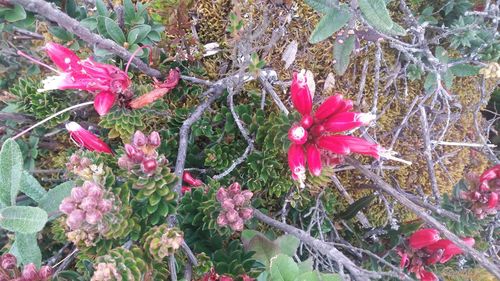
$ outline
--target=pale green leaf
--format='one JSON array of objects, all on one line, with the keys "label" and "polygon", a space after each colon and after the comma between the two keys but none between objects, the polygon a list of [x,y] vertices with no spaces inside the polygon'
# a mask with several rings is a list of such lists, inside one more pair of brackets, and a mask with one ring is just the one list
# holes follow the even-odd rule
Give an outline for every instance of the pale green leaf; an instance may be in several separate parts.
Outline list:
[{"label": "pale green leaf", "polygon": [[462,77],[473,76],[479,74],[480,67],[469,64],[463,63],[461,64],[457,64],[450,67],[449,69],[454,75],[458,77]]},{"label": "pale green leaf", "polygon": [[405,35],[406,33],[402,27],[393,22],[386,7],[386,4],[384,0],[359,0],[358,3],[363,16],[370,25],[377,30],[383,33],[390,35]]},{"label": "pale green leaf", "polygon": [[307,272],[299,275],[295,280],[296,281],[321,281],[321,280],[318,273],[314,271],[310,271],[312,272]]},{"label": "pale green leaf", "polygon": [[34,263],[38,267],[40,267],[42,258],[41,251],[38,245],[37,238],[36,239],[37,233],[30,233],[26,234],[22,233],[15,233],[15,240],[12,247],[11,252],[13,254],[18,258],[18,260],[22,265],[26,265],[30,263]]},{"label": "pale green leaf", "polygon": [[295,255],[298,248],[300,244],[300,240],[294,236],[289,234],[288,235],[284,235],[277,238],[274,242],[274,243],[279,245],[280,251],[280,253],[285,254],[291,257]]},{"label": "pale green leaf", "polygon": [[18,145],[15,141],[11,139],[7,139],[4,143],[1,149],[0,154],[0,199],[2,203],[6,206],[15,205],[17,195],[19,190],[23,168],[23,159],[21,151]]},{"label": "pale green leaf", "polygon": [[329,12],[333,9],[338,5],[338,1],[336,0],[305,0],[306,3],[317,12],[325,14]]},{"label": "pale green leaf", "polygon": [[47,221],[48,216],[46,212],[42,209],[37,207],[21,206],[12,206],[0,210],[0,227],[10,231],[24,233],[35,233],[43,229]]},{"label": "pale green leaf", "polygon": [[36,202],[40,202],[43,196],[44,196],[48,193],[45,190],[35,178],[30,174],[26,171],[23,171],[22,174],[20,185],[20,191],[32,199]]},{"label": "pale green leaf", "polygon": [[270,270],[270,280],[277,281],[291,281],[295,280],[299,272],[298,266],[291,257],[281,254],[271,259]]},{"label": "pale green leaf", "polygon": [[309,39],[309,42],[313,44],[320,42],[326,39],[339,30],[350,20],[351,16],[349,12],[346,8],[343,7],[339,9],[334,9],[322,17],[320,21],[316,26]]},{"label": "pale green leaf", "polygon": [[350,56],[354,48],[355,36],[350,36],[343,40],[342,44],[337,40],[335,41],[334,46],[334,57],[335,61],[334,68],[338,75],[343,75],[347,69],[350,61]]},{"label": "pale green leaf", "polygon": [[131,29],[127,35],[127,40],[130,45],[132,45],[136,43],[139,43],[148,35],[151,30],[151,26],[142,24],[144,25],[139,25],[135,26],[132,30]]},{"label": "pale green leaf", "polygon": [[111,19],[106,17],[104,20],[106,30],[109,36],[115,41],[120,44],[120,45],[124,43],[126,39],[124,33],[115,21]]},{"label": "pale green leaf", "polygon": [[10,22],[14,22],[26,19],[27,15],[24,9],[21,5],[17,4],[15,4],[13,8],[9,11],[4,14],[5,20],[6,20]]},{"label": "pale green leaf", "polygon": [[70,196],[72,188],[74,187],[74,184],[71,180],[66,182],[62,183],[55,187],[49,190],[45,196],[41,199],[39,203],[39,207],[46,211],[48,214],[50,219],[53,219],[58,216],[59,206],[64,198]]}]

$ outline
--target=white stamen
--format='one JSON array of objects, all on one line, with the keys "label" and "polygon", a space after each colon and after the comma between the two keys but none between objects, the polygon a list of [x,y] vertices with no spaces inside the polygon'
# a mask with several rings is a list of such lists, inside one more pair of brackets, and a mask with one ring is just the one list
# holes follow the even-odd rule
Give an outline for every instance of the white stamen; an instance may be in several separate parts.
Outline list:
[{"label": "white stamen", "polygon": [[60,75],[54,76],[49,76],[45,79],[42,81],[43,87],[42,89],[38,89],[37,92],[43,92],[51,90],[56,90],[60,88],[66,78],[67,74],[65,73],[61,73]]},{"label": "white stamen", "polygon": [[68,57],[64,59],[64,61],[66,64],[70,64],[71,60],[69,57]]},{"label": "white stamen", "polygon": [[294,169],[294,174],[296,175],[299,182],[300,186],[301,189],[305,188],[305,182],[304,184],[306,177],[306,170],[304,166],[299,166],[295,168]]},{"label": "white stamen", "polygon": [[299,126],[300,127],[297,127],[292,130],[292,134],[293,138],[299,140],[303,138],[305,134],[305,129],[303,127]]},{"label": "white stamen", "polygon": [[372,121],[376,119],[376,115],[369,113],[361,113],[356,116],[356,121],[362,122],[362,123],[367,125],[371,123]]}]

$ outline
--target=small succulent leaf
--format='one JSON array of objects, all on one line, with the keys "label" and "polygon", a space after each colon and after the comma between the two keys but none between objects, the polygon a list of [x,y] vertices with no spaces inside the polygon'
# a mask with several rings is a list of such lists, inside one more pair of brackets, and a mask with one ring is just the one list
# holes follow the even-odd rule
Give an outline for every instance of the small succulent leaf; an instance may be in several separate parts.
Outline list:
[{"label": "small succulent leaf", "polygon": [[313,44],[320,42],[326,39],[338,31],[350,20],[351,16],[348,10],[344,5],[339,9],[334,9],[323,16],[320,21],[316,26],[309,39],[309,42]]},{"label": "small succulent leaf", "polygon": [[10,206],[12,207],[7,207],[0,210],[0,227],[10,231],[24,233],[34,233],[42,230],[45,225],[47,221],[48,216],[46,212],[42,209],[37,207],[21,206]]}]

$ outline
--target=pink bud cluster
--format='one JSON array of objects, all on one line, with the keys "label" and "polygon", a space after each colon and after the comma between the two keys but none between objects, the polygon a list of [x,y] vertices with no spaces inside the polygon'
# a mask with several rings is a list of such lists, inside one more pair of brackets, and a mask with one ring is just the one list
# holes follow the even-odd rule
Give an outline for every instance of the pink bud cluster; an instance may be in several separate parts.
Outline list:
[{"label": "pink bud cluster", "polygon": [[50,266],[43,266],[38,270],[34,264],[32,263],[25,265],[21,273],[17,266],[17,260],[15,256],[9,253],[5,253],[0,258],[0,281],[46,281],[51,280],[52,270]]},{"label": "pink bud cluster", "polygon": [[475,187],[468,191],[461,193],[461,199],[471,202],[471,209],[478,218],[482,219],[489,215],[495,215],[500,208],[499,200],[500,188],[500,165],[497,165],[487,170],[478,178],[472,180],[475,182]]},{"label": "pink bud cluster", "polygon": [[[438,281],[438,277],[432,272],[428,271],[423,267],[439,263],[445,263],[451,259],[456,255],[462,254],[462,250],[448,239],[441,239],[439,232],[435,229],[430,228],[428,229],[422,229],[415,232],[408,238],[404,245],[398,247],[397,250],[398,254],[401,258],[400,265],[401,268],[407,268],[409,272],[414,273],[417,279],[424,281]],[[476,243],[473,238],[467,237],[462,239],[467,245],[472,246]]]},{"label": "pink bud cluster", "polygon": [[241,190],[239,183],[235,182],[226,189],[221,187],[216,194],[217,201],[221,203],[222,210],[217,219],[218,225],[225,226],[229,225],[230,228],[235,231],[242,231],[243,229],[244,222],[253,216],[253,210],[250,205],[250,201],[253,195],[253,193],[247,190]]},{"label": "pink bud cluster", "polygon": [[[106,214],[110,213],[113,207],[113,202],[109,199],[105,199],[105,192],[102,187],[94,182],[89,181],[85,181],[82,186],[73,188],[70,196],[64,199],[59,206],[60,211],[67,215],[66,223],[71,230],[76,233],[84,232],[90,234],[99,232],[106,229],[106,224],[103,219]],[[69,232],[68,237],[74,237]],[[94,237],[94,235],[87,235],[87,237]]]},{"label": "pink bud cluster", "polygon": [[91,279],[91,281],[95,281],[114,280],[122,280],[122,276],[118,271],[116,265],[111,263],[98,263]]},{"label": "pink bud cluster", "polygon": [[118,159],[118,164],[121,168],[138,173],[139,171],[147,175],[150,175],[155,173],[158,167],[166,161],[163,157],[159,157],[156,149],[160,146],[161,142],[160,135],[155,130],[147,137],[140,131],[135,131],[131,144],[125,144],[125,154]]}]

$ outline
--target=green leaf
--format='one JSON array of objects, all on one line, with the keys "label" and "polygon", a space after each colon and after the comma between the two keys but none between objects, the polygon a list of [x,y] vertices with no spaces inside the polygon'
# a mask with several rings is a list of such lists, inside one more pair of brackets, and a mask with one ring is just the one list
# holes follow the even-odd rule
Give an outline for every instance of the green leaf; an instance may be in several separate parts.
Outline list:
[{"label": "green leaf", "polygon": [[63,28],[56,26],[51,26],[53,27],[49,27],[48,31],[53,35],[63,41],[69,41],[73,39],[73,34],[69,32]]},{"label": "green leaf", "polygon": [[325,14],[329,12],[333,9],[335,9],[338,4],[338,1],[334,0],[305,0],[306,3],[317,12]]},{"label": "green leaf", "polygon": [[88,17],[90,18],[86,18],[81,21],[80,22],[81,25],[87,28],[92,31],[94,31],[97,27],[97,18],[93,17]]},{"label": "green leaf", "polygon": [[341,281],[343,280],[340,276],[339,274],[331,274],[321,273],[320,276],[320,280],[323,281]]},{"label": "green leaf", "polygon": [[109,35],[113,40],[122,45],[125,41],[125,36],[123,32],[116,22],[115,21],[111,19],[106,17],[104,20],[105,20],[105,24],[106,30]]},{"label": "green leaf", "polygon": [[294,236],[289,234],[287,235],[283,235],[277,238],[274,242],[274,243],[279,245],[280,251],[280,253],[285,254],[292,257],[294,256],[300,244],[300,240]]},{"label": "green leaf", "polygon": [[104,16],[107,17],[108,15],[108,10],[105,3],[101,0],[96,0],[96,7],[97,11],[100,16]]},{"label": "green leaf", "polygon": [[299,263],[298,264],[299,272],[302,273],[310,271],[314,270],[313,269],[314,261],[312,257],[309,257],[308,259]]},{"label": "green leaf", "polygon": [[338,40],[336,40],[334,44],[334,57],[335,61],[334,68],[338,75],[343,75],[347,69],[350,60],[350,56],[354,48],[355,36],[349,36],[345,39],[341,45]]},{"label": "green leaf", "polygon": [[15,240],[12,247],[11,252],[15,252],[15,254],[13,253],[18,259],[21,264],[26,265],[30,263],[34,263],[38,269],[41,265],[42,258],[41,251],[38,245],[37,238],[37,233],[30,233],[26,234],[22,233],[15,233]]},{"label": "green leaf", "polygon": [[270,280],[277,281],[291,281],[295,280],[299,272],[298,266],[293,260],[292,258],[282,254],[272,258],[270,266]]},{"label": "green leaf", "polygon": [[19,190],[32,199],[36,202],[40,202],[40,201],[47,193],[45,190],[35,178],[30,174],[26,171],[23,171],[22,174],[20,184],[20,188]]},{"label": "green leaf", "polygon": [[348,206],[345,211],[338,215],[339,218],[346,220],[348,220],[354,217],[361,210],[369,205],[376,197],[376,196],[372,194],[361,198],[357,200]]},{"label": "green leaf", "polygon": [[49,216],[51,220],[58,216],[59,206],[64,198],[70,196],[72,188],[74,187],[74,183],[71,181],[67,181],[49,190],[45,196],[41,199],[39,203],[39,207],[46,211]]},{"label": "green leaf", "polygon": [[151,26],[147,25],[136,25],[132,30],[131,29],[127,35],[127,40],[130,45],[132,45],[136,43],[140,43],[148,34],[151,30]]},{"label": "green leaf", "polygon": [[125,0],[123,1],[124,9],[124,19],[127,24],[130,24],[135,18],[135,7],[131,0]]},{"label": "green leaf", "polygon": [[54,280],[57,281],[84,281],[85,279],[79,274],[77,272],[71,271],[67,270],[69,271],[63,271],[59,272],[54,276]]},{"label": "green leaf", "polygon": [[319,279],[319,276],[317,272],[313,271],[305,273],[299,275],[295,280],[296,281],[321,281],[321,279]]},{"label": "green leaf", "polygon": [[17,196],[20,186],[21,179],[23,168],[23,159],[21,151],[18,144],[12,139],[7,139],[4,143],[1,149],[0,154],[0,200],[3,204],[5,206],[15,205]]},{"label": "green leaf", "polygon": [[435,90],[437,86],[437,77],[435,73],[431,72],[429,72],[426,77],[425,81],[424,82],[424,89],[426,93],[429,93]]},{"label": "green leaf", "polygon": [[47,221],[47,213],[42,209],[37,207],[21,206],[12,206],[0,210],[0,227],[10,231],[24,233],[35,233],[43,229]]},{"label": "green leaf", "polygon": [[437,48],[436,46],[435,52],[436,58],[442,63],[448,63],[449,57],[447,52],[443,47],[439,46]]},{"label": "green leaf", "polygon": [[359,0],[358,3],[363,16],[370,25],[377,30],[383,33],[390,35],[405,35],[406,33],[402,27],[397,24],[393,22],[386,7],[386,4],[384,0]]},{"label": "green leaf", "polygon": [[335,9],[323,16],[320,21],[317,25],[309,38],[309,42],[313,44],[320,42],[326,39],[339,30],[350,20],[351,16],[349,12],[343,5],[340,9]]},{"label": "green leaf", "polygon": [[480,67],[469,64],[463,63],[461,64],[457,64],[450,67],[449,69],[454,75],[458,77],[462,77],[473,76],[479,74]]},{"label": "green leaf", "polygon": [[10,22],[14,22],[26,19],[27,15],[24,9],[21,5],[15,3],[14,8],[13,8],[8,12],[6,12],[4,16],[6,20]]},{"label": "green leaf", "polygon": [[245,246],[245,250],[254,252],[253,258],[258,261],[265,265],[269,265],[269,261],[275,256],[280,253],[280,249],[278,245],[274,243],[262,234],[260,233],[256,233]]},{"label": "green leaf", "polygon": [[449,69],[442,75],[442,79],[446,88],[450,90],[453,84],[454,77],[455,77],[450,69]]}]

